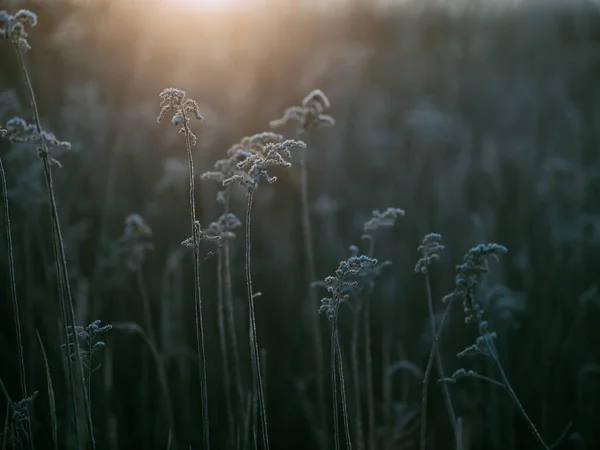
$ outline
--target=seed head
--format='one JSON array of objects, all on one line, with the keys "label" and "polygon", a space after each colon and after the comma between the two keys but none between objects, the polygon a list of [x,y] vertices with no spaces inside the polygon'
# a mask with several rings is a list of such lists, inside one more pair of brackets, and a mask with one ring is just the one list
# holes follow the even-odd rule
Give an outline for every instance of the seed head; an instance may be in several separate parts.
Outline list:
[{"label": "seed head", "polygon": [[311,128],[328,127],[336,125],[333,117],[323,114],[323,111],[331,107],[330,101],[321,90],[315,89],[304,98],[300,106],[292,106],[287,108],[281,118],[271,121],[269,125],[273,128],[278,128],[290,123],[296,123],[297,129],[297,134],[301,134]]},{"label": "seed head", "polygon": [[415,273],[419,274],[427,274],[429,265],[434,261],[439,260],[439,253],[445,248],[441,243],[442,235],[435,233],[431,233],[426,235],[418,249],[422,256],[418,261],[415,267]]}]

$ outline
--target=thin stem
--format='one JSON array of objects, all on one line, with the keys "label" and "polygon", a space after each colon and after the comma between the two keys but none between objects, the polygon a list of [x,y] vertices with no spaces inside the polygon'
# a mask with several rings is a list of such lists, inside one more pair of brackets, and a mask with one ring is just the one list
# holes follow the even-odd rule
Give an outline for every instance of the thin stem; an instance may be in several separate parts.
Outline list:
[{"label": "thin stem", "polygon": [[[95,450],[95,443],[92,420],[84,374],[79,342],[75,335],[76,324],[75,313],[68,276],[66,260],[56,201],[53,188],[53,181],[48,149],[45,141],[41,138],[41,154],[44,172],[49,198],[54,241],[54,248],[56,263],[58,270],[59,286],[62,282],[62,293],[61,298],[66,315],[72,328],[75,354],[83,395],[83,401],[86,412],[86,419],[88,436],[92,450]],[[38,134],[41,136],[42,131],[39,113],[32,84],[22,54],[17,45],[13,41],[13,46],[17,55],[18,62],[27,88],[34,114],[34,119]],[[64,323],[66,348],[69,349],[69,344],[66,328],[68,324]],[[78,418],[75,398],[73,400],[74,405],[76,428]],[[81,441],[78,432],[77,436],[78,446]],[[74,383],[72,383],[73,397],[75,396]],[[70,361],[70,357],[66,358]]]},{"label": "thin stem", "polygon": [[229,433],[230,439],[233,439],[235,435],[235,420],[234,416],[230,389],[231,385],[231,378],[229,368],[229,361],[225,326],[224,309],[223,274],[224,258],[220,251],[217,255],[217,285],[218,293],[217,297],[218,302],[217,307],[219,341],[221,349],[221,356],[224,380],[223,383],[225,387],[224,391],[225,397],[225,404],[227,412]]},{"label": "thin stem", "polygon": [[484,336],[489,355],[494,362],[501,376],[504,385],[508,393],[518,410],[525,420],[531,431],[542,448],[546,450],[550,450],[550,448],[543,439],[541,435],[526,412],[511,385],[507,377],[499,360],[495,346],[490,340],[490,339]]},{"label": "thin stem", "polygon": [[343,368],[343,362],[340,344],[339,341],[339,335],[338,330],[336,325],[335,334],[335,339],[336,347],[339,377],[340,387],[342,402],[342,408],[346,438],[347,449],[350,450],[352,449],[351,435],[350,433],[349,420],[348,407],[346,397],[345,380]]},{"label": "thin stem", "polygon": [[[224,243],[224,253],[223,257],[224,271],[223,278],[225,306],[227,315],[227,329],[229,336],[232,351],[233,367],[234,371],[240,411],[242,415],[246,409],[244,405],[246,401],[241,375],[241,371],[240,354],[238,344],[237,329],[235,321],[235,316],[233,304],[232,279],[231,270],[231,251],[230,240],[226,239]],[[224,215],[229,213],[229,196],[231,187],[227,185],[225,193]]]},{"label": "thin stem", "polygon": [[[13,314],[17,344],[21,390],[21,395],[23,399],[28,398],[27,390],[24,354],[19,309],[17,294],[12,239],[11,226],[9,210],[9,204],[6,177],[2,161],[0,157],[0,175],[3,193],[3,204],[5,224],[5,229],[8,251],[10,284],[11,298],[13,306]],[[28,419],[26,426],[31,449],[35,448],[34,447],[30,421]],[[27,409],[28,417],[30,413],[29,408]]]},{"label": "thin stem", "polygon": [[163,359],[158,350],[155,344],[138,324],[134,323],[118,323],[113,325],[114,328],[132,332],[138,334],[147,346],[151,353],[157,367],[158,379],[164,398],[168,423],[169,433],[173,448],[177,448],[175,432],[175,424],[173,414],[173,409],[172,402],[169,390],[165,366]]},{"label": "thin stem", "polygon": [[250,243],[251,235],[251,214],[253,195],[253,191],[249,190],[247,195],[248,199],[246,217],[246,272],[247,290],[249,306],[249,327],[250,349],[251,357],[253,364],[253,369],[254,389],[258,392],[254,395],[258,395],[258,404],[260,411],[262,425],[264,448],[268,450],[269,448],[268,429],[266,412],[266,408],[263,390],[263,385],[261,373],[259,350],[257,340],[254,300],[252,291],[251,268],[251,247]]},{"label": "thin stem", "polygon": [[210,450],[209,420],[206,367],[206,361],[204,341],[202,306],[200,279],[200,257],[199,246],[200,240],[199,231],[196,226],[195,195],[195,179],[191,140],[191,131],[188,126],[187,119],[184,114],[184,122],[186,145],[189,167],[189,192],[190,216],[193,235],[193,245],[195,292],[195,310],[197,347],[198,357],[200,362],[199,367],[199,374],[201,385],[203,432],[204,450]]},{"label": "thin stem", "polygon": [[[432,335],[433,339],[433,343],[423,380],[422,393],[421,424],[421,439],[420,446],[421,450],[425,450],[426,446],[427,404],[429,379],[433,364],[435,358],[438,368],[439,378],[443,379],[445,378],[441,356],[439,350],[439,338],[441,334],[442,326],[451,306],[451,300],[448,304],[438,331],[436,329],[430,281],[429,274],[425,274],[425,282],[427,294],[429,318]],[[460,437],[457,428],[457,423],[456,418],[447,384],[443,382],[442,388],[446,405],[449,415],[455,437],[456,449],[461,450]]]},{"label": "thin stem", "polygon": [[360,326],[360,310],[355,312],[354,316],[352,337],[351,344],[351,360],[353,383],[354,411],[355,433],[355,441],[358,449],[360,450],[364,449],[364,439],[362,419],[362,408],[360,396],[360,386],[359,382],[360,378],[359,370],[358,345],[358,338]]},{"label": "thin stem", "polygon": [[325,400],[324,373],[322,342],[318,310],[318,301],[315,295],[315,288],[311,285],[316,279],[316,269],[310,213],[308,189],[308,177],[305,159],[306,157],[306,148],[302,153],[300,164],[301,168],[301,182],[302,224],[304,249],[307,267],[307,272],[310,307],[309,309],[312,328],[312,332],[314,353],[314,361],[316,373],[318,412],[322,429],[320,434],[319,443],[321,450],[325,450],[327,446],[326,432],[327,426]]},{"label": "thin stem", "polygon": [[370,292],[365,299],[364,311],[365,347],[365,372],[367,395],[368,430],[368,446],[369,450],[375,450],[375,408],[372,365],[371,340],[370,329]]},{"label": "thin stem", "polygon": [[331,334],[331,365],[332,387],[333,409],[334,447],[335,450],[340,450],[339,425],[338,401],[337,399],[337,379],[336,368],[337,350],[336,343],[337,325],[334,321],[332,325]]}]

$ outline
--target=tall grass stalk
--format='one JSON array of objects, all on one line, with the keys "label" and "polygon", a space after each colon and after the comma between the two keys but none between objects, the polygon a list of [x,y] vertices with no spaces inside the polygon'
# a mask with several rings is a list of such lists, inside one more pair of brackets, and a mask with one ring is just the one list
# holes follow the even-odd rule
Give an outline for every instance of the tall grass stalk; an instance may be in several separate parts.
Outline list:
[{"label": "tall grass stalk", "polygon": [[230,392],[231,380],[229,368],[229,355],[226,337],[226,332],[224,312],[224,293],[223,278],[224,266],[222,253],[219,251],[217,255],[217,298],[218,302],[217,307],[217,312],[219,340],[221,352],[221,359],[223,367],[225,403],[228,419],[229,439],[235,439],[235,417],[233,411],[232,401]]},{"label": "tall grass stalk", "polygon": [[252,363],[253,382],[254,388],[253,399],[254,405],[253,410],[259,409],[260,415],[264,448],[268,450],[269,446],[268,429],[265,399],[263,389],[263,383],[260,364],[260,354],[257,339],[254,299],[252,290],[251,267],[251,215],[254,189],[248,189],[247,198],[246,223],[246,243],[245,247],[246,253],[245,263],[246,275],[247,291],[249,306],[249,330],[250,352]]},{"label": "tall grass stalk", "polygon": [[[429,317],[433,340],[433,344],[431,349],[423,379],[422,388],[421,425],[420,446],[421,450],[425,450],[426,446],[427,428],[427,407],[429,379],[433,367],[434,359],[437,364],[439,376],[440,380],[445,378],[443,366],[439,349],[439,339],[441,335],[442,329],[452,303],[453,302],[449,301],[437,331],[436,328],[429,274],[425,273],[425,282],[427,293]],[[462,446],[456,418],[447,383],[442,383],[442,388],[445,402],[448,412],[455,437],[456,450],[461,450]]]},{"label": "tall grass stalk", "polygon": [[343,366],[343,361],[341,349],[339,341],[339,335],[336,323],[334,337],[336,353],[337,353],[338,374],[340,387],[342,406],[342,410],[346,440],[346,445],[348,450],[352,450],[352,443],[350,431],[348,407],[347,403],[345,381]]},{"label": "tall grass stalk", "polygon": [[[232,275],[231,268],[231,250],[230,239],[225,239],[223,243],[223,251],[219,253],[219,264],[223,267],[219,268],[222,278],[218,289],[222,289],[226,318],[226,332],[228,335],[232,353],[233,370],[238,400],[238,406],[240,413],[240,417],[244,417],[246,398],[241,376],[241,365],[236,323],[233,302]],[[230,211],[230,198],[231,186],[224,186],[224,201],[223,214],[228,214]],[[244,438],[244,446],[246,441]]]},{"label": "tall grass stalk", "polygon": [[[519,399],[511,385],[499,359],[498,353],[495,345],[488,334],[481,333],[482,337],[485,342],[489,357],[492,359],[501,377],[503,384],[511,399],[526,422],[530,430],[540,445],[545,450],[550,450],[550,446],[545,441],[522,405]],[[480,329],[481,327],[481,320],[480,318]]]},{"label": "tall grass stalk", "polygon": [[58,450],[58,422],[56,412],[56,405],[52,379],[51,376],[50,369],[44,345],[38,331],[36,329],[36,333],[40,346],[44,362],[46,373],[48,396],[50,412],[50,416],[52,429],[52,437],[55,450]]},{"label": "tall grass stalk", "polygon": [[208,402],[205,349],[202,310],[202,304],[200,280],[200,252],[199,245],[201,237],[199,228],[196,222],[195,199],[195,177],[193,161],[191,138],[191,133],[187,121],[184,122],[186,145],[189,167],[189,177],[190,217],[193,234],[194,279],[195,295],[195,305],[196,329],[198,348],[198,356],[200,361],[199,370],[201,385],[203,428],[204,446],[204,450],[210,450],[209,419]]},{"label": "tall grass stalk", "polygon": [[164,398],[166,413],[168,424],[168,432],[169,440],[174,448],[177,448],[175,432],[175,423],[173,413],[173,405],[168,385],[168,381],[164,361],[158,349],[155,344],[138,324],[131,322],[129,323],[121,323],[113,324],[113,328],[127,331],[139,335],[150,351],[153,358],[156,364],[159,384]]},{"label": "tall grass stalk", "polygon": [[[62,234],[54,191],[49,150],[45,141],[42,137],[40,140],[41,149],[39,153],[42,160],[45,180],[49,197],[53,238],[53,243],[59,288],[59,292],[63,313],[63,337],[68,350],[69,338],[67,328],[69,322],[74,331],[76,326],[75,312],[68,275],[66,259]],[[95,450],[95,443],[91,413],[85,379],[80,346],[74,332],[73,339],[75,359],[80,385],[83,392],[82,399],[85,412],[88,439],[92,450]],[[31,80],[22,53],[17,44],[13,41],[13,45],[21,72],[26,86],[33,111],[35,124],[37,133],[42,136],[42,130],[39,112]],[[67,356],[73,401],[78,447],[82,442],[78,427],[77,391],[72,376],[72,369],[71,358]]]},{"label": "tall grass stalk", "polygon": [[326,432],[327,426],[325,399],[324,374],[323,351],[321,333],[318,310],[314,307],[318,302],[312,283],[317,280],[315,258],[313,244],[313,236],[310,217],[310,208],[308,188],[308,172],[306,166],[306,157],[307,149],[302,149],[301,154],[300,166],[301,184],[302,229],[303,235],[304,250],[306,261],[310,306],[310,318],[312,329],[314,360],[316,374],[317,396],[317,403],[322,430],[320,434],[319,443],[321,450],[325,450],[327,446]]},{"label": "tall grass stalk", "polygon": [[[10,288],[17,345],[18,355],[21,395],[23,399],[28,398],[22,335],[18,300],[17,296],[15,272],[12,238],[7,185],[2,159],[0,157],[0,176],[3,193],[3,206],[8,256],[9,270]],[[30,447],[34,448],[30,419],[26,424]],[[31,412],[27,410],[28,418]]]},{"label": "tall grass stalk", "polygon": [[357,449],[362,450],[364,449],[364,434],[362,418],[362,408],[360,390],[360,375],[359,368],[358,345],[358,341],[360,329],[360,310],[357,306],[357,311],[354,311],[352,336],[351,341],[351,360],[353,383],[354,419],[354,423],[355,441]]}]

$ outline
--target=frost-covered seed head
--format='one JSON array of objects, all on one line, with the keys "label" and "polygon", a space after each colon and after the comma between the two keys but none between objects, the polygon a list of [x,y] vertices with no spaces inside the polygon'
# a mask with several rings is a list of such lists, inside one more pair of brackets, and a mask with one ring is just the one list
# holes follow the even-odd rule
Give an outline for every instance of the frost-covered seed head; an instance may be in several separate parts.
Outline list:
[{"label": "frost-covered seed head", "polygon": [[439,260],[439,253],[445,248],[441,243],[442,235],[435,233],[431,233],[426,235],[418,249],[422,256],[418,261],[415,267],[415,273],[427,274],[429,265],[433,262]]},{"label": "frost-covered seed head", "polygon": [[393,227],[395,224],[397,218],[405,215],[405,211],[401,209],[389,207],[383,213],[378,210],[373,210],[372,214],[372,218],[364,224],[364,231],[367,232],[374,231],[380,228],[388,227]]},{"label": "frost-covered seed head", "polygon": [[311,128],[329,127],[335,125],[335,121],[333,117],[323,114],[323,111],[331,107],[330,101],[321,90],[315,89],[304,98],[301,105],[288,107],[281,118],[271,121],[269,125],[273,128],[278,128],[284,126],[289,123],[296,123],[297,133],[300,134]]}]

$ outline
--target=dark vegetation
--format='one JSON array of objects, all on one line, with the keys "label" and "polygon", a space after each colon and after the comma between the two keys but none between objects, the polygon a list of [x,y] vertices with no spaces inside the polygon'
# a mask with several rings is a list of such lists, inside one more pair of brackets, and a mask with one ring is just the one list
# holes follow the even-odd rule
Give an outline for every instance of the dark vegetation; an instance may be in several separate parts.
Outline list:
[{"label": "dark vegetation", "polygon": [[[401,449],[595,449],[600,445],[600,280],[600,7],[597,2],[526,2],[519,6],[502,6],[503,2],[461,1],[449,8],[428,0],[383,10],[363,1],[329,11],[277,0],[270,7],[187,13],[159,8],[158,2],[37,0],[1,3],[9,15],[25,7],[38,15],[36,27],[22,14],[31,49],[23,53],[13,39],[0,38],[0,152],[9,208],[0,227],[0,449],[39,448],[156,449],[229,448],[316,449]],[[187,103],[169,90],[165,124],[158,125],[159,93],[171,86],[185,91]],[[270,123],[293,105],[301,106],[293,123]],[[265,166],[278,181],[270,185],[254,168]],[[40,116],[34,112],[24,70],[29,74]],[[317,87],[332,103],[318,96],[301,103]],[[192,198],[188,160],[194,158]]]}]

